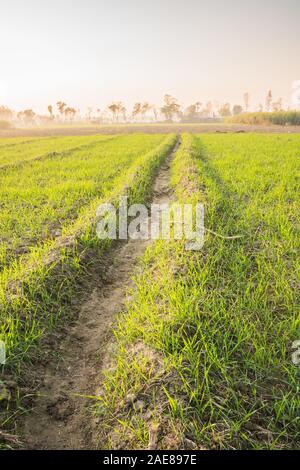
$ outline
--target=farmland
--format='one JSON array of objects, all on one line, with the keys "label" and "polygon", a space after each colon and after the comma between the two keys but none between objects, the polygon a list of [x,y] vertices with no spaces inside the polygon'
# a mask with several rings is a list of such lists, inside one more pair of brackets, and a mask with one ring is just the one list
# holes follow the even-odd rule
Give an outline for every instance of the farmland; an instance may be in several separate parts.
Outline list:
[{"label": "farmland", "polygon": [[[98,419],[92,446],[104,448],[146,448],[154,438],[156,448],[231,449],[295,449],[299,440],[299,369],[291,360],[293,341],[300,339],[299,308],[299,134],[181,134],[179,147],[172,153],[177,139],[174,134],[137,134],[7,138],[0,141],[1,204],[0,209],[0,338],[7,347],[7,364],[2,371],[19,382],[20,389],[4,413],[5,429],[14,429],[14,414],[29,408],[22,402],[22,387],[25,381],[27,395],[30,380],[22,375],[23,366],[32,375],[34,367],[52,383],[40,395],[53,394],[53,380],[59,392],[67,384],[68,404],[78,401],[74,408],[79,415],[79,396],[86,396],[82,406],[85,413],[87,403],[91,406],[90,421]],[[95,216],[98,203],[110,201],[117,204],[118,197],[126,193],[132,203],[149,202],[153,196],[172,202],[205,204],[205,246],[199,251],[186,251],[184,240],[160,240],[143,245],[132,241],[129,253],[95,236]],[[54,418],[47,412],[50,404],[42,402],[33,418],[24,425],[24,434],[43,443],[56,433],[68,449],[70,436],[86,448],[77,428],[75,412]],[[49,353],[49,334],[56,342]],[[78,384],[73,384],[68,374],[76,375]],[[67,340],[75,335],[78,346]],[[46,357],[46,367],[36,359]],[[92,341],[101,343],[100,353]],[[114,280],[108,279],[112,265]],[[58,334],[62,328],[67,342]],[[102,279],[95,278],[100,268]],[[53,374],[47,366],[53,362]],[[133,252],[143,255],[137,260]]]},{"label": "farmland", "polygon": [[[45,299],[41,301],[36,300],[42,295],[43,284],[60,259],[66,257],[65,240],[75,240],[71,248],[76,251],[75,239],[91,229],[90,222],[95,217],[97,205],[100,201],[118,193],[126,183],[133,192],[135,187],[130,187],[136,172],[140,167],[145,169],[146,178],[157,158],[162,158],[174,140],[173,136],[122,136],[111,139],[101,137],[85,138],[84,144],[80,146],[78,139],[45,140],[14,145],[18,159],[22,151],[18,145],[24,146],[25,160],[16,165],[9,165],[1,170],[1,241],[0,260],[1,338],[5,339],[8,355],[8,363],[13,362],[17,352],[21,347],[21,356],[42,333],[40,322],[43,316],[42,312],[50,308]],[[35,151],[46,152],[42,159],[30,161]],[[57,251],[50,266],[43,262],[49,254]],[[64,261],[77,264],[78,253]],[[136,188],[137,195],[147,190],[147,180],[142,189]],[[14,286],[12,298],[8,287],[12,282]],[[21,311],[26,320],[19,323]],[[48,311],[48,323],[54,321]],[[51,153],[58,143],[58,152]],[[27,276],[27,289],[23,286]],[[143,182],[142,171],[139,183]],[[38,310],[40,317],[36,317]]]},{"label": "farmland", "polygon": [[[299,441],[299,370],[291,361],[291,343],[300,337],[299,318],[299,240],[297,230],[299,226],[299,136],[224,136],[203,135],[191,137],[185,136],[171,168],[172,182],[178,201],[203,200],[206,208],[205,227],[216,233],[207,232],[204,248],[199,252],[186,252],[182,243],[173,241],[169,244],[159,241],[148,249],[142,261],[144,270],[136,279],[126,315],[120,315],[116,334],[118,347],[112,369],[106,371],[104,381],[106,392],[96,407],[96,413],[104,418],[108,445],[115,447],[124,441],[129,448],[146,447],[151,432],[160,432],[159,448],[235,449],[252,448],[296,448]],[[152,431],[149,427],[147,414],[140,411],[141,404],[152,413]],[[137,405],[130,408],[119,403],[128,403],[128,397],[135,397]],[[240,235],[237,239],[225,238]]]},{"label": "farmland", "polygon": [[97,144],[102,139],[96,136],[89,137],[73,136],[74,137],[51,138],[31,138],[23,139],[25,138],[6,139],[1,142],[0,147],[0,167],[10,166],[24,163],[32,159],[37,159],[36,160],[59,153],[68,151],[75,150],[81,146],[86,146],[93,143]]},{"label": "farmland", "polygon": [[[115,178],[129,167],[140,154],[148,151],[156,144],[160,142],[161,138],[154,137],[146,139],[142,138],[121,138],[114,141],[106,139],[85,138],[88,142],[80,147],[63,152],[62,148],[68,148],[72,139],[54,140],[31,143],[28,153],[25,143],[24,155],[20,147],[13,151],[19,152],[27,158],[37,151],[36,147],[42,152],[54,148],[56,144],[58,149],[55,155],[47,153],[44,159],[24,165],[29,160],[24,160],[16,166],[1,172],[1,212],[0,219],[2,230],[2,240],[0,254],[0,265],[2,269],[10,264],[17,258],[19,254],[27,251],[41,241],[46,241],[52,238],[78,216],[78,212],[94,198],[100,197],[113,186]],[[97,171],[101,161],[101,172]],[[71,145],[76,145],[76,139]]]},{"label": "farmland", "polygon": [[246,124],[257,125],[268,125],[272,124],[280,126],[300,126],[300,111],[278,111],[276,112],[265,112],[247,113],[243,113],[239,115],[229,118],[228,121],[234,123]]},{"label": "farmland", "polygon": [[[263,121],[261,118],[262,113],[254,113],[258,116],[256,120],[250,120],[252,113],[248,113],[226,119],[225,122],[217,123],[185,123],[177,122],[169,123],[165,122],[153,123],[121,123],[98,125],[85,125],[79,124],[59,126],[16,128],[5,131],[0,131],[0,138],[3,137],[2,141],[4,142],[16,139],[23,140],[30,140],[38,138],[60,136],[74,136],[74,137],[95,135],[99,134],[110,135],[120,134],[143,133],[160,134],[175,133],[179,134],[184,133],[217,133],[221,132],[270,133],[299,133],[299,126],[295,125],[287,125],[289,121],[285,121],[281,124],[274,125],[270,121]],[[274,113],[278,116],[282,113]]]}]

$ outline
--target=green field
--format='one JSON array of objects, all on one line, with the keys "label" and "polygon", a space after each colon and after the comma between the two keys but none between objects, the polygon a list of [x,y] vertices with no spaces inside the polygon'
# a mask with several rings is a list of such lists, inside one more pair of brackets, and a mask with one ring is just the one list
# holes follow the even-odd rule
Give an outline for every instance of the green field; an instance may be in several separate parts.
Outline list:
[{"label": "green field", "polygon": [[[182,134],[180,145],[171,162],[170,177],[174,203],[204,202],[205,210],[205,243],[201,251],[186,251],[184,240],[159,240],[149,245],[141,261],[141,268],[135,274],[132,292],[114,330],[115,344],[109,369],[102,374],[104,393],[96,397],[94,412],[101,421],[106,447],[147,448],[149,440],[149,413],[153,426],[160,427],[159,449],[186,448],[188,442],[198,449],[290,449],[299,447],[300,429],[299,367],[292,363],[292,342],[300,339],[299,294],[299,181],[300,134]],[[117,202],[120,195],[128,194],[130,203],[141,203],[150,201],[156,174],[176,143],[174,134],[131,134],[123,135],[0,139],[0,339],[6,343],[8,364],[2,370],[21,378],[23,363],[30,367],[30,353],[43,347],[42,339],[62,321],[68,323],[70,302],[87,267],[86,253],[96,255],[98,260],[109,243],[97,239],[95,231],[96,209],[100,202]],[[129,396],[133,396],[146,407],[147,413],[125,404]]]},{"label": "green field", "polygon": [[[78,268],[78,243],[85,244],[92,243],[96,236],[91,223],[96,217],[96,209],[98,204],[122,194],[123,187],[127,185],[132,197],[146,197],[154,166],[158,164],[173,144],[175,136],[153,135],[130,135],[117,137],[87,137],[81,138],[43,139],[28,143],[16,144],[15,149],[21,154],[20,146],[24,145],[24,157],[27,161],[22,161],[18,165],[8,166],[0,170],[1,188],[1,206],[0,211],[1,231],[0,254],[0,291],[1,313],[0,336],[6,343],[8,355],[8,364],[20,359],[34,341],[43,334],[45,314],[48,326],[53,320],[51,310],[56,308],[55,316],[59,316],[61,306],[57,304],[59,296],[64,296],[65,292],[53,282],[53,291],[50,295],[46,286],[59,261],[62,271],[71,265],[73,270]],[[33,146],[35,151],[45,152],[43,160],[28,161],[33,154]],[[43,262],[56,251],[53,262]],[[66,249],[64,241],[72,238],[72,243]],[[68,283],[72,276],[65,275],[66,292]],[[58,143],[60,151],[50,154]],[[56,280],[60,286],[62,281],[56,276]]]},{"label": "green field", "polygon": [[[198,200],[205,202],[205,226],[219,235],[207,232],[204,248],[199,252],[187,252],[181,242],[158,242],[149,248],[143,259],[143,273],[136,278],[133,298],[127,307],[127,313],[120,316],[116,334],[118,345],[114,360],[115,369],[105,374],[106,393],[95,410],[105,420],[108,435],[107,446],[125,441],[130,448],[145,448],[149,438],[147,419],[137,411],[120,406],[131,394],[144,402],[162,428],[161,448],[182,448],[185,436],[199,448],[233,449],[254,448],[297,448],[300,432],[299,368],[292,363],[292,342],[300,338],[299,297],[299,136],[242,135],[236,136],[183,136],[183,143],[172,164],[172,180],[179,202]],[[242,235],[237,240],[224,237]]]},{"label": "green field", "polygon": [[271,124],[283,126],[300,126],[300,111],[278,111],[276,112],[257,112],[243,113],[239,115],[228,118],[227,121],[232,123],[236,123],[258,125],[266,125]]},{"label": "green field", "polygon": [[[28,252],[31,248],[41,244],[53,238],[78,217],[78,213],[92,200],[101,197],[113,187],[115,178],[125,172],[140,154],[146,153],[160,143],[164,137],[152,136],[146,137],[135,137],[104,138],[86,137],[79,140],[69,138],[44,140],[33,143],[16,146],[15,151],[26,158],[38,151],[47,153],[43,159],[31,162],[21,163],[13,167],[9,167],[2,171],[0,175],[1,188],[0,192],[1,204],[0,218],[1,230],[0,259],[0,269],[6,268],[22,254]],[[62,151],[77,143],[80,147]],[[48,153],[57,146],[55,155]]]},{"label": "green field", "polygon": [[0,168],[2,169],[8,166],[15,166],[20,165],[30,160],[36,160],[54,156],[63,152],[70,152],[94,144],[96,145],[103,140],[107,140],[112,137],[106,136],[75,136],[71,137],[26,138],[4,139],[3,138],[0,144]]}]

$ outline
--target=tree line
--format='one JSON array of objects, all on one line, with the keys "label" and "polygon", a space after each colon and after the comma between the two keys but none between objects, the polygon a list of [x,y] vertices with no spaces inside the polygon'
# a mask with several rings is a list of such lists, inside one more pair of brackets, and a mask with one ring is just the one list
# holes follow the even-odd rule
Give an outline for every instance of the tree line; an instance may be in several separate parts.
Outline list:
[{"label": "tree line", "polygon": [[[134,103],[132,110],[128,110],[122,101],[111,102],[105,109],[88,107],[84,115],[82,115],[79,109],[69,106],[63,101],[58,101],[55,106],[49,104],[47,108],[48,113],[45,115],[36,114],[32,109],[26,109],[16,113],[8,107],[0,106],[0,120],[11,121],[16,120],[25,124],[32,124],[38,121],[42,123],[57,122],[71,122],[75,120],[80,120],[104,122],[143,122],[151,120],[157,122],[161,120],[169,122],[176,120],[180,120],[184,122],[194,121],[208,119],[215,119],[238,115],[244,113],[248,113],[250,106],[250,94],[246,91],[243,96],[243,105],[239,104],[232,105],[228,102],[220,104],[216,102],[209,101],[204,103],[198,101],[189,105],[186,108],[182,107],[176,98],[168,94],[165,95],[162,106],[158,107],[147,102],[138,102]],[[283,110],[282,98],[274,100],[272,91],[270,89],[266,96],[264,106],[261,102],[257,112],[275,112]]]}]

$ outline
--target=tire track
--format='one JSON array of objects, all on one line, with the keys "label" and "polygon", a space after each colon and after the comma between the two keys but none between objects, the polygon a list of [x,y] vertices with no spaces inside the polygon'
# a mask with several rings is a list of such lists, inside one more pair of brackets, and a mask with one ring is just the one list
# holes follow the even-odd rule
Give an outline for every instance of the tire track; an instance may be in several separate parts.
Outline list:
[{"label": "tire track", "polygon": [[[87,408],[90,401],[87,396],[94,396],[100,385],[101,368],[105,368],[105,361],[106,353],[113,339],[113,326],[117,313],[121,311],[124,306],[127,290],[132,284],[131,277],[135,270],[138,260],[143,254],[150,240],[130,240],[126,242],[119,242],[98,261],[105,267],[105,282],[95,273],[88,287],[90,293],[85,301],[78,300],[80,305],[78,318],[74,325],[69,329],[68,334],[58,347],[57,355],[59,359],[42,368],[40,372],[41,378],[41,384],[33,409],[21,422],[21,433],[25,447],[31,449],[96,449],[101,444],[97,441],[95,425]],[[153,203],[160,204],[168,202],[172,196],[172,191],[169,184],[170,172],[170,162],[178,148],[179,141],[160,169],[153,188]]]}]

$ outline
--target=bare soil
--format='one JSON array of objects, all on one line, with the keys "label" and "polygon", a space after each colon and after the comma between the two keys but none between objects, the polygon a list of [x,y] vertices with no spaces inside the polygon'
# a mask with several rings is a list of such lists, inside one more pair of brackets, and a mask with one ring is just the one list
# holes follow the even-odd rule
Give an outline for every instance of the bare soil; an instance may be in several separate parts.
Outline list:
[{"label": "bare soil", "polygon": [[[101,447],[96,430],[96,425],[89,410],[91,403],[89,396],[94,396],[101,387],[100,378],[102,369],[107,369],[108,351],[113,343],[113,328],[116,316],[124,306],[128,290],[132,285],[131,277],[138,267],[138,261],[151,241],[147,240],[131,240],[126,243],[118,242],[114,248],[104,255],[99,262],[105,267],[105,280],[94,273],[87,287],[87,295],[79,295],[77,300],[78,316],[61,341],[55,341],[51,353],[53,360],[37,366],[35,374],[39,377],[31,411],[20,420],[19,429],[23,445],[26,449],[96,449]],[[170,161],[176,150],[175,148],[160,169],[154,185],[153,202],[159,204],[166,202],[171,198],[172,192],[169,185]]]},{"label": "bare soil", "polygon": [[270,133],[300,133],[300,126],[258,125],[229,124],[219,123],[200,124],[170,123],[157,123],[155,124],[127,124],[79,126],[41,127],[16,128],[5,130],[0,130],[0,138],[5,137],[35,137],[85,135],[104,134],[108,134],[149,133],[182,133],[186,132],[195,133],[241,133],[245,132]]}]

